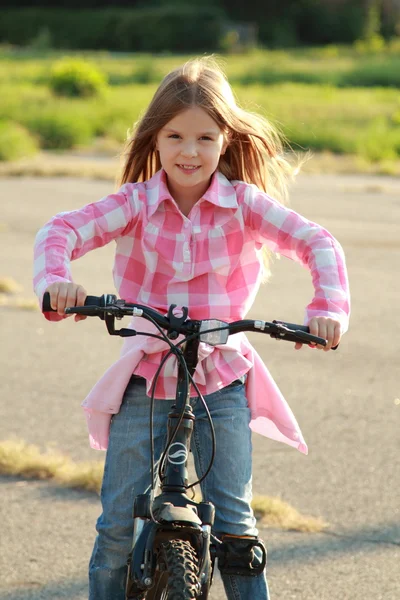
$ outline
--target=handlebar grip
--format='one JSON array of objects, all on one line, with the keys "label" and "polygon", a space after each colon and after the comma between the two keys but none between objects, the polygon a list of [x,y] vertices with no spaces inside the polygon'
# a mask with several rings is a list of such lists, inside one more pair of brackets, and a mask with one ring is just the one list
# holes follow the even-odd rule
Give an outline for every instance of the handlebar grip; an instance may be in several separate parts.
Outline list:
[{"label": "handlebar grip", "polygon": [[[103,296],[87,296],[85,300],[85,306],[98,306],[100,307],[105,306],[105,298],[104,294]],[[52,309],[50,303],[50,294],[46,291],[43,297],[42,310],[44,312],[57,312]]]}]

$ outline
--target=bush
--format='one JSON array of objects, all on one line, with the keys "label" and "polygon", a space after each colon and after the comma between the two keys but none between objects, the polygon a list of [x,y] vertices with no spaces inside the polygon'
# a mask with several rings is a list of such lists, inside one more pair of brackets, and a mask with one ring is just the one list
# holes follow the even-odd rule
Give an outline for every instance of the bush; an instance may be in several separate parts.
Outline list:
[{"label": "bush", "polygon": [[158,83],[161,81],[162,77],[154,62],[153,58],[149,58],[142,61],[141,64],[134,69],[129,79],[131,83],[145,84],[152,83]]},{"label": "bush", "polygon": [[54,93],[61,96],[72,97],[89,97],[101,95],[106,85],[106,78],[104,74],[90,63],[77,59],[64,59],[57,62],[53,67],[50,75],[49,84]]},{"label": "bush", "polygon": [[397,159],[400,153],[400,128],[392,125],[389,120],[382,116],[371,120],[359,138],[357,146],[357,153],[371,161],[375,162],[381,160],[389,159],[390,160]]},{"label": "bush", "polygon": [[42,148],[60,150],[73,148],[77,146],[88,144],[93,136],[93,131],[92,126],[87,119],[76,117],[57,112],[48,114],[32,117],[28,119],[26,124],[29,130],[37,134],[40,140]]},{"label": "bush", "polygon": [[211,6],[171,5],[132,9],[114,8],[91,10],[40,8],[11,9],[3,12],[0,21],[0,43],[9,43],[28,47],[43,27],[49,30],[53,48],[70,49],[103,49],[121,51],[142,51],[155,52],[160,51],[191,52],[217,50],[222,29],[223,12]]},{"label": "bush", "polygon": [[18,124],[10,121],[0,122],[0,161],[10,161],[34,155],[38,150],[38,145],[35,139],[25,128]]},{"label": "bush", "polygon": [[120,48],[127,51],[134,50],[142,52],[202,52],[218,49],[222,31],[222,13],[215,8],[185,5],[165,6],[130,11],[123,20],[121,19],[115,29]]},{"label": "bush", "polygon": [[339,85],[346,87],[391,87],[396,88],[400,86],[400,60],[396,57],[389,61],[386,55],[366,61],[360,61],[353,69],[348,72],[343,74],[339,81]]},{"label": "bush", "polygon": [[51,49],[53,44],[52,36],[48,27],[44,27],[39,30],[37,34],[30,42],[29,46],[31,50],[36,51],[45,51]]}]

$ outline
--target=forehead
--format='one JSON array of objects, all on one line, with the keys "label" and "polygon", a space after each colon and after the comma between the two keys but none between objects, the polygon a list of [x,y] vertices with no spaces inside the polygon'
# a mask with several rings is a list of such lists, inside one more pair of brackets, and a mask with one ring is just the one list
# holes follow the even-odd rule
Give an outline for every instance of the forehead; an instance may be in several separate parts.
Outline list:
[{"label": "forehead", "polygon": [[192,107],[183,111],[170,120],[164,127],[163,129],[167,130],[168,129],[176,131],[184,130],[189,133],[198,133],[213,132],[217,134],[220,133],[220,128],[216,121],[203,109],[199,107]]}]

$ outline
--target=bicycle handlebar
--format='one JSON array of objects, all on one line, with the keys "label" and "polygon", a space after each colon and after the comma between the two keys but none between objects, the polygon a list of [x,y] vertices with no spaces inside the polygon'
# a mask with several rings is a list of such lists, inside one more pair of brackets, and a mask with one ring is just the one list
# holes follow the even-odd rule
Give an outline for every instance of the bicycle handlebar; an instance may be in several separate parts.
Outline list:
[{"label": "bicycle handlebar", "polygon": [[[205,341],[211,345],[224,344],[230,334],[248,331],[262,332],[274,338],[294,342],[326,346],[327,343],[325,339],[310,334],[308,326],[284,322],[275,320],[271,322],[258,320],[242,320],[229,323],[214,319],[200,320],[187,320],[187,307],[182,308],[183,313],[182,317],[177,317],[173,314],[173,310],[176,306],[172,305],[167,316],[144,305],[128,303],[123,300],[118,300],[116,296],[105,294],[101,296],[87,296],[83,307],[70,307],[65,309],[66,314],[79,314],[87,316],[96,316],[107,321],[107,327],[110,334],[123,337],[137,334],[131,330],[127,329],[115,330],[113,323],[115,318],[120,319],[124,316],[139,316],[155,322],[162,328],[167,330],[172,340],[179,334],[189,335],[198,332],[200,340]],[[43,298],[43,312],[55,312],[50,306],[50,294],[46,292]],[[210,333],[219,331],[224,333],[217,342],[211,343],[210,338]],[[202,329],[202,324],[208,324],[209,329]],[[111,317],[112,323],[108,322]]]}]

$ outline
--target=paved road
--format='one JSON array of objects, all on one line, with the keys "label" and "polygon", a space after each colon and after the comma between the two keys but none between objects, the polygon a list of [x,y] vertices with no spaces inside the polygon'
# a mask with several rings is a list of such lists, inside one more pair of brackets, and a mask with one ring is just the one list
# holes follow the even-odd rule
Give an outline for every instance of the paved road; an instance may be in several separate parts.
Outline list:
[{"label": "paved road", "polygon": [[[354,301],[351,328],[337,353],[310,351],[295,352],[290,345],[250,336],[284,392],[301,425],[311,452],[308,457],[280,444],[254,435],[254,493],[281,496],[302,512],[325,518],[332,525],[328,533],[312,535],[261,529],[269,549],[269,581],[273,600],[364,600],[368,598],[394,600],[400,597],[399,448],[400,393],[399,382],[400,325],[398,317],[400,241],[400,181],[391,178],[379,177],[302,175],[291,192],[291,206],[309,218],[324,224],[343,244],[347,257]],[[96,379],[118,355],[120,340],[109,338],[100,321],[46,323],[39,313],[2,308],[0,315],[1,340],[0,387],[0,440],[15,436],[45,448],[49,443],[77,460],[103,459],[103,455],[89,449],[80,402]],[[94,537],[94,524],[100,509],[98,497],[45,483],[0,477],[1,492],[0,513],[0,600],[47,600],[59,598],[86,599],[86,568]],[[0,179],[0,277],[11,276],[24,287],[23,296],[31,297],[31,250],[35,232],[54,212],[71,209],[112,192],[112,183],[74,179]],[[300,320],[311,293],[311,283],[307,271],[284,259],[277,261],[271,283],[263,287],[250,314],[255,317]],[[114,290],[110,274],[113,249],[111,245],[79,260],[73,270],[75,279],[85,285],[92,295]],[[224,598],[219,581],[213,589],[212,600]]]}]

